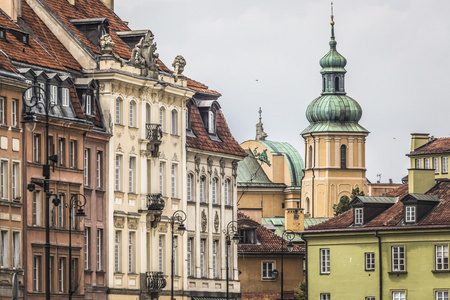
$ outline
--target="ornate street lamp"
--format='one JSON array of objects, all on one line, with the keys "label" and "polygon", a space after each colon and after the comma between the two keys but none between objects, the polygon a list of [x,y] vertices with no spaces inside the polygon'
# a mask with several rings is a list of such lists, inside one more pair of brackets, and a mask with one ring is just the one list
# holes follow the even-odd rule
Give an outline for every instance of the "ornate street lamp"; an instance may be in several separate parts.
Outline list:
[{"label": "ornate street lamp", "polygon": [[[86,204],[86,197],[82,194],[73,194],[71,197],[69,205],[69,299],[72,299],[72,296],[74,292],[72,284],[72,244],[71,240],[72,230],[72,224],[73,220],[72,219],[73,209],[76,209],[76,212],[75,216],[78,217],[85,217],[86,215],[83,208]],[[82,200],[78,200],[78,196],[81,196]]]},{"label": "ornate street lamp", "polygon": [[38,86],[32,86],[24,91],[23,96],[23,102],[26,109],[26,114],[22,121],[25,125],[26,129],[32,132],[36,127],[37,119],[32,109],[35,108],[42,108],[45,113],[45,163],[43,166],[43,174],[44,180],[43,184],[39,182],[31,182],[27,187],[30,192],[34,191],[36,184],[43,188],[45,195],[45,234],[46,238],[45,245],[45,279],[46,299],[50,300],[50,227],[49,200],[51,196],[55,196],[52,203],[57,207],[61,201],[56,196],[49,191],[50,173],[50,161],[56,163],[57,161],[57,155],[52,155],[50,158],[48,145],[49,127],[49,115],[50,111],[56,104],[49,99],[45,90]]},{"label": "ornate street lamp", "polygon": [[240,238],[238,234],[238,222],[236,221],[230,221],[226,227],[226,231],[224,228],[223,233],[225,234],[226,240],[226,299],[228,300],[229,298],[229,248],[231,244],[231,239],[235,244],[239,244]]},{"label": "ornate street lamp", "polygon": [[186,230],[186,228],[183,223],[186,219],[186,214],[183,210],[178,210],[173,213],[172,217],[169,218],[171,225],[171,238],[172,246],[171,267],[171,300],[175,300],[174,295],[174,248],[175,250],[174,243],[174,228],[175,222],[179,222],[180,223],[178,226],[177,230],[180,235],[183,235]]},{"label": "ornate street lamp", "polygon": [[281,300],[285,299],[284,298],[283,292],[284,286],[284,244],[286,240],[288,241],[287,248],[289,252],[293,252],[294,245],[292,241],[295,237],[295,233],[291,230],[285,230],[282,235],[281,255]]}]

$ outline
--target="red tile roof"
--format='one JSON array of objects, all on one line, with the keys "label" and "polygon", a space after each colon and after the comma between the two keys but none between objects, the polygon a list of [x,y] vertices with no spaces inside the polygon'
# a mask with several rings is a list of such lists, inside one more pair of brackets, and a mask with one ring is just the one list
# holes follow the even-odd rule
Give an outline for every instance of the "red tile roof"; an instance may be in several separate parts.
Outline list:
[{"label": "red tile roof", "polygon": [[18,71],[15,67],[10,61],[6,55],[5,53],[0,53],[0,69],[2,69],[8,71],[15,72],[13,73],[18,73]]},{"label": "red tile roof", "polygon": [[411,152],[409,155],[426,154],[443,153],[450,152],[450,137],[445,137],[447,138],[439,138],[430,140],[429,142]]},{"label": "red tile roof", "polygon": [[[350,227],[353,223],[353,208],[346,212],[325,222],[306,228],[306,234],[310,231],[328,231],[353,230],[396,229],[401,229],[414,227],[419,228],[440,227],[444,226],[446,227],[450,226],[450,181],[440,181],[425,194],[436,195],[442,200],[418,225],[399,226],[404,217],[403,201],[399,201],[370,221],[362,227]],[[408,194],[408,184],[403,184],[402,186],[387,193],[382,196],[393,197],[399,197],[400,200]]]},{"label": "red tile roof", "polygon": [[[34,39],[30,35],[28,45],[26,45],[21,41],[18,40],[12,33],[7,30],[6,33],[6,40],[0,40],[0,48],[12,61],[16,61],[61,70],[65,70],[65,68],[56,60]],[[14,30],[24,31],[19,27],[8,18],[4,14],[0,12],[0,26],[8,27]]]},{"label": "red tile roof", "polygon": [[217,134],[221,141],[215,141],[210,138],[201,119],[198,109],[195,105],[192,105],[190,110],[191,114],[191,128],[196,137],[191,137],[187,136],[187,146],[193,148],[203,150],[235,155],[244,157],[246,154],[237,141],[232,136],[223,114],[220,110],[217,111],[216,118],[216,126]]},{"label": "red tile roof", "polygon": [[187,78],[187,87],[191,89],[199,92],[212,94],[215,95],[222,95],[218,92],[213,90],[211,90],[204,84],[196,81],[189,78]]},{"label": "red tile roof", "polygon": [[[284,241],[284,251],[287,255],[287,249],[285,248],[288,242],[280,237],[270,230],[253,220],[249,217],[241,212],[238,212],[238,223],[251,224],[256,226],[257,238],[257,244],[238,244],[238,254],[280,254],[283,241]],[[298,245],[294,244],[294,248],[292,252],[296,254],[304,253],[305,248]]]}]

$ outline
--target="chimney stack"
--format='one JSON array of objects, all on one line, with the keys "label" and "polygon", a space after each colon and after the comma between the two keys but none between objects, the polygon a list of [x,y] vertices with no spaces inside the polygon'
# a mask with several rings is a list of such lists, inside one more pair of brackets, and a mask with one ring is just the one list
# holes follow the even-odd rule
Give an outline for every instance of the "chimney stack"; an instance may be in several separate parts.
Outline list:
[{"label": "chimney stack", "polygon": [[21,0],[0,0],[0,8],[15,22],[17,22],[18,18],[21,17]]},{"label": "chimney stack", "polygon": [[114,11],[114,0],[102,0],[102,1],[105,5],[106,6],[111,10]]},{"label": "chimney stack", "polygon": [[304,209],[302,208],[286,208],[285,211],[285,230],[290,230],[294,232],[300,232],[304,230]]},{"label": "chimney stack", "polygon": [[411,133],[411,152],[424,145],[430,141],[428,133]]}]

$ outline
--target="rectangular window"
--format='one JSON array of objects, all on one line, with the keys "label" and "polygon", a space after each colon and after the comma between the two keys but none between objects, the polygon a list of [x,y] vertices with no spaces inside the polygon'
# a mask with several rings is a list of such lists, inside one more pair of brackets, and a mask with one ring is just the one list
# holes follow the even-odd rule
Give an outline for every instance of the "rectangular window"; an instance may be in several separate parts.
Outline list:
[{"label": "rectangular window", "polygon": [[41,83],[38,83],[41,90],[38,91],[40,95],[39,100],[40,102],[44,102],[44,98],[45,96],[41,94],[43,93],[47,93],[46,85],[47,84],[39,82]]},{"label": "rectangular window", "polygon": [[449,295],[448,291],[436,291],[436,295],[435,300],[449,300]]},{"label": "rectangular window", "polygon": [[0,98],[0,124],[2,125],[6,125],[5,114],[6,109],[5,104],[5,100],[4,98]]},{"label": "rectangular window", "polygon": [[192,267],[192,254],[193,238],[188,238],[187,245],[187,276],[193,276]]},{"label": "rectangular window", "polygon": [[102,245],[103,229],[97,229],[97,269],[98,271],[102,270]]},{"label": "rectangular window", "polygon": [[422,159],[415,159],[415,168],[417,169],[421,169],[422,167]]},{"label": "rectangular window", "polygon": [[431,169],[430,158],[425,158],[424,161],[424,165],[425,169]]},{"label": "rectangular window", "polygon": [[174,265],[173,264],[174,271],[174,275],[178,275],[178,271],[177,264],[178,260],[177,257],[178,239],[177,235],[176,237],[175,235],[173,238],[173,253]]},{"label": "rectangular window", "polygon": [[164,272],[164,235],[159,235],[158,253],[158,266],[159,272]]},{"label": "rectangular window", "polygon": [[265,261],[266,262],[262,262],[262,269],[263,267],[262,274],[262,279],[270,280],[274,279],[273,277],[274,263],[273,261],[269,262]]},{"label": "rectangular window", "polygon": [[330,300],[331,298],[330,299],[330,294],[328,293],[321,293],[320,296],[320,300]]},{"label": "rectangular window", "polygon": [[129,110],[130,108],[129,115],[129,125],[130,127],[134,127],[135,125],[135,105],[133,101],[131,101],[130,104]]},{"label": "rectangular window", "polygon": [[405,257],[404,246],[393,246],[392,249],[392,271],[395,272],[401,272],[405,271]]},{"label": "rectangular window", "polygon": [[159,178],[160,184],[160,194],[162,195],[166,194],[164,192],[165,182],[164,178],[165,168],[165,164],[164,162],[160,162],[160,174]]},{"label": "rectangular window", "polygon": [[86,227],[85,230],[85,237],[84,254],[84,266],[85,270],[89,270],[89,255],[90,245],[89,241],[90,235],[90,228]]},{"label": "rectangular window", "polygon": [[32,224],[35,225],[40,226],[41,224],[41,208],[42,210],[41,194],[39,190],[36,190],[33,194],[32,213]]},{"label": "rectangular window", "polygon": [[433,165],[435,170],[435,174],[439,174],[439,169],[440,171],[439,164],[439,159],[438,157],[434,157],[433,160]]},{"label": "rectangular window", "polygon": [[85,107],[87,116],[88,115],[92,115],[92,96],[90,95],[86,95],[86,102]]},{"label": "rectangular window", "polygon": [[50,88],[50,103],[52,104],[56,104],[57,102],[57,89],[58,89],[56,85],[51,85]]},{"label": "rectangular window", "polygon": [[77,141],[75,140],[71,140],[70,143],[70,168],[76,168],[77,166]]},{"label": "rectangular window", "polygon": [[62,293],[64,292],[64,272],[65,260],[64,258],[60,258],[59,261],[58,274],[59,272],[59,292]]},{"label": "rectangular window", "polygon": [[[69,212],[71,215],[70,220],[71,218],[71,223],[69,224],[71,229],[74,230],[76,226],[75,217],[76,208],[74,206],[73,208],[70,213],[70,210]],[[73,194],[72,193],[71,197],[69,200],[69,203],[70,205],[71,200],[70,199],[73,199],[73,198],[78,197]]]},{"label": "rectangular window", "polygon": [[192,174],[188,174],[187,177],[187,201],[193,201],[192,195],[193,193],[193,176]]},{"label": "rectangular window", "polygon": [[416,207],[414,206],[407,206],[405,207],[406,213],[405,222],[415,222],[416,220]]},{"label": "rectangular window", "polygon": [[213,278],[217,278],[218,276],[218,262],[217,258],[218,254],[218,240],[214,240],[213,243]]},{"label": "rectangular window", "polygon": [[97,151],[96,171],[96,175],[97,181],[96,179],[97,184],[96,188],[101,188],[101,181],[102,177],[101,175],[102,171],[101,167],[102,163],[102,153],[101,151]]},{"label": "rectangular window", "polygon": [[21,194],[20,193],[21,187],[20,180],[21,176],[20,169],[20,163],[18,162],[12,162],[12,200],[17,202]]},{"label": "rectangular window", "polygon": [[371,271],[375,270],[375,253],[371,252],[369,253],[365,253],[365,270],[367,271]]},{"label": "rectangular window", "polygon": [[116,116],[115,121],[116,119],[116,124],[121,124],[121,109],[122,101],[120,99],[116,99],[116,109],[115,107]]},{"label": "rectangular window", "polygon": [[62,88],[62,105],[66,107],[70,106],[69,105],[69,88]]},{"label": "rectangular window", "polygon": [[84,184],[85,186],[89,186],[89,169],[90,163],[89,165],[90,150],[88,149],[84,149]]},{"label": "rectangular window", "polygon": [[34,256],[33,267],[33,290],[35,291],[39,291],[40,289],[40,269],[41,257],[39,256]]},{"label": "rectangular window", "polygon": [[129,232],[128,254],[128,269],[129,273],[135,273],[135,256],[134,251],[135,245],[134,247],[135,241],[135,232]]},{"label": "rectangular window", "polygon": [[406,300],[406,296],[405,291],[394,291],[392,294],[392,299],[395,300]]},{"label": "rectangular window", "polygon": [[330,249],[328,248],[324,248],[326,249],[320,249],[320,273],[323,274],[330,274]]},{"label": "rectangular window", "polygon": [[176,164],[172,164],[171,174],[172,180],[172,197],[175,198],[177,197],[177,166]]},{"label": "rectangular window", "polygon": [[448,173],[448,157],[442,157],[442,173],[446,173],[444,174]]},{"label": "rectangular window", "polygon": [[78,275],[78,259],[72,259],[71,264],[72,278],[72,282],[70,283],[71,289],[76,294],[78,285],[77,284],[78,280],[77,277],[78,279],[77,273]]},{"label": "rectangular window", "polygon": [[201,239],[200,242],[200,262],[201,278],[206,277],[206,260],[205,253],[206,243],[206,239]]},{"label": "rectangular window", "polygon": [[206,179],[203,175],[200,179],[200,202],[203,203],[205,202],[205,191]]},{"label": "rectangular window", "polygon": [[59,166],[64,166],[65,162],[65,139],[63,138],[59,138],[58,143],[58,154]]},{"label": "rectangular window", "polygon": [[11,126],[13,127],[17,127],[18,122],[17,121],[18,103],[18,101],[14,99],[12,99],[11,108]]},{"label": "rectangular window", "polygon": [[231,191],[230,193],[231,187],[230,181],[228,178],[226,181],[225,179],[224,192],[224,199],[225,205],[230,205],[230,203]]},{"label": "rectangular window", "polygon": [[136,159],[135,157],[130,157],[129,164],[129,193],[131,193],[135,192],[135,169],[136,163],[135,165]]},{"label": "rectangular window", "polygon": [[436,270],[449,270],[449,266],[448,262],[449,260],[448,249],[448,245],[436,245]]},{"label": "rectangular window", "polygon": [[164,123],[165,123],[164,120],[165,122],[164,118],[165,112],[164,108],[160,108],[160,121],[161,131],[164,132],[165,132],[165,128]]},{"label": "rectangular window", "polygon": [[8,231],[2,230],[1,233],[1,240],[0,251],[1,249],[0,257],[0,261],[1,267],[5,267],[4,268],[9,266],[8,261],[9,257],[9,253],[8,248],[9,250],[8,235]]},{"label": "rectangular window", "polygon": [[121,271],[121,260],[120,262],[121,254],[121,231],[116,231],[115,234],[115,272],[117,273]]},{"label": "rectangular window", "polygon": [[217,178],[213,178],[212,183],[212,204],[217,204],[217,180],[218,182]]},{"label": "rectangular window", "polygon": [[21,249],[20,245],[21,241],[20,236],[20,232],[13,232],[13,246],[12,253],[13,257],[12,258],[13,268],[16,269],[20,267],[20,257]]},{"label": "rectangular window", "polygon": [[115,164],[115,190],[117,191],[121,191],[121,166],[122,156],[120,155],[116,155]]},{"label": "rectangular window", "polygon": [[172,119],[171,134],[173,135],[177,135],[177,124],[178,114],[176,110],[172,110]]},{"label": "rectangular window", "polygon": [[58,227],[60,228],[64,228],[65,210],[65,194],[61,193],[59,195],[60,203],[58,206]]},{"label": "rectangular window", "polygon": [[33,161],[36,162],[40,162],[40,155],[41,139],[41,135],[39,134],[34,134],[33,137]]},{"label": "rectangular window", "polygon": [[366,299],[364,300],[375,300],[375,297],[373,296],[369,296],[364,298]]},{"label": "rectangular window", "polygon": [[355,225],[363,225],[363,208],[355,208]]}]

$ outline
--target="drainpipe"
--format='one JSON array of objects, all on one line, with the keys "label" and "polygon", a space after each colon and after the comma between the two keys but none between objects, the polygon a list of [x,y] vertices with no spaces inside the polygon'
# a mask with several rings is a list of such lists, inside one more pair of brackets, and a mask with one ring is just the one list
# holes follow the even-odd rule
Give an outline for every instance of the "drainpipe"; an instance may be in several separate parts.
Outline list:
[{"label": "drainpipe", "polygon": [[382,262],[381,243],[381,238],[378,234],[378,232],[379,231],[375,230],[375,236],[377,237],[378,241],[378,251],[379,253],[378,257],[379,267],[379,299],[382,300],[382,293],[383,289],[382,282],[382,273],[383,275],[382,268]]},{"label": "drainpipe", "polygon": [[315,174],[314,170],[315,166],[315,155],[316,151],[315,144],[315,137],[314,137],[311,132],[310,135],[313,140],[313,155],[312,160],[311,160],[313,165],[311,169],[312,171],[312,192],[311,190],[312,198],[312,203],[311,201],[312,210],[311,217],[314,218],[315,214],[314,215],[315,209],[315,207],[314,202],[315,204],[314,195],[314,184]]},{"label": "drainpipe", "polygon": [[303,241],[304,241],[305,245],[305,253],[304,257],[306,273],[305,271],[305,290],[306,298],[304,299],[308,300],[308,264],[307,253],[308,249],[307,251],[307,241],[303,235],[303,232],[300,232],[300,236]]}]

